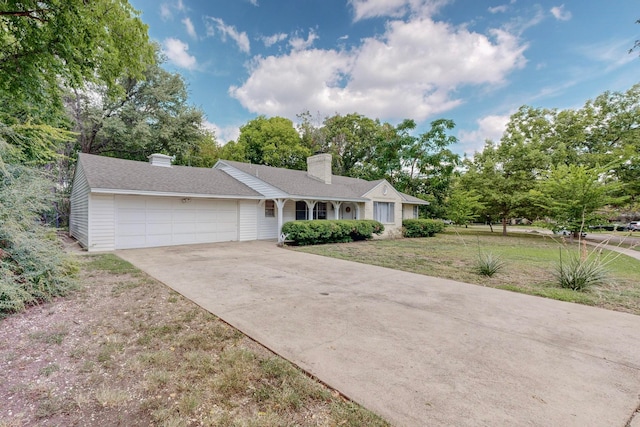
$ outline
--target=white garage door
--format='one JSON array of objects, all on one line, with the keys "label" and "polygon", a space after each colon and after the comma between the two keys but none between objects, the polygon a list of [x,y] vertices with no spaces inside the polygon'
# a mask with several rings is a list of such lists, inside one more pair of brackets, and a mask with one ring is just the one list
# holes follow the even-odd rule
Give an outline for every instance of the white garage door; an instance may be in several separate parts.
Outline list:
[{"label": "white garage door", "polygon": [[201,199],[187,199],[168,197],[116,196],[115,204],[116,210],[116,249],[122,249],[198,243],[220,242],[237,240],[238,232],[237,201]]}]

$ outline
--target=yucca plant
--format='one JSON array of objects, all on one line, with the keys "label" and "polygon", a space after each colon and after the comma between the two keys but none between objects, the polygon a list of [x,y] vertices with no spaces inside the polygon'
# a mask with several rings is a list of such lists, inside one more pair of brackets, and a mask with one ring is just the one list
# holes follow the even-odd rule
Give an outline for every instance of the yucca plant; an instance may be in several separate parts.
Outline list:
[{"label": "yucca plant", "polygon": [[579,291],[583,291],[592,286],[601,284],[607,281],[608,273],[605,265],[598,257],[593,254],[596,252],[588,253],[584,250],[577,252],[569,252],[567,256],[563,258],[562,249],[560,249],[560,255],[559,262],[556,268],[555,275],[560,287]]},{"label": "yucca plant", "polygon": [[500,257],[490,252],[486,253],[479,250],[474,269],[477,274],[489,277],[491,277],[497,273],[504,268],[505,264]]}]

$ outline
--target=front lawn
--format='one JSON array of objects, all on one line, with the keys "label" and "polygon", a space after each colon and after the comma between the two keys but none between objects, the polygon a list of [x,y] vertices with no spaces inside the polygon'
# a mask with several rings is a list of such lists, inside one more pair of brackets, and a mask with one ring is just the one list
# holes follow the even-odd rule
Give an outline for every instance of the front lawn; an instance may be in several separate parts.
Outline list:
[{"label": "front lawn", "polygon": [[[609,274],[609,283],[592,287],[586,291],[575,291],[561,288],[555,283],[554,272],[561,251],[581,251],[577,243],[571,244],[565,239],[557,236],[517,233],[504,237],[498,232],[491,233],[472,230],[449,228],[447,232],[431,238],[386,240],[312,246],[295,248],[300,251],[376,265],[427,275],[498,288],[636,314],[640,314],[640,261],[617,253],[603,251],[601,257],[606,263]],[[489,278],[473,272],[479,251],[498,255],[506,264],[499,273]],[[595,248],[586,245],[586,250],[590,252]]]}]

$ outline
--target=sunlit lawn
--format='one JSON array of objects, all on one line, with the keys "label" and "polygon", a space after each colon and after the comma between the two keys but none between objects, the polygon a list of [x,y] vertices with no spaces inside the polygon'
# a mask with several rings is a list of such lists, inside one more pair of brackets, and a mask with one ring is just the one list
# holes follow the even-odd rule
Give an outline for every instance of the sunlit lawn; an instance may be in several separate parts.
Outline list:
[{"label": "sunlit lawn", "polygon": [[[470,283],[504,289],[616,310],[640,314],[640,261],[620,254],[570,242],[562,237],[537,233],[513,233],[506,237],[501,236],[500,227],[494,227],[495,232],[473,229],[449,227],[446,232],[431,238],[386,240],[300,247],[296,250],[344,259]],[[609,275],[608,283],[593,287],[586,291],[575,291],[560,288],[556,283],[554,274],[562,250],[565,257],[572,251],[599,257],[606,265]],[[480,252],[496,254],[506,263],[502,271],[490,278],[474,273],[474,266]]]}]

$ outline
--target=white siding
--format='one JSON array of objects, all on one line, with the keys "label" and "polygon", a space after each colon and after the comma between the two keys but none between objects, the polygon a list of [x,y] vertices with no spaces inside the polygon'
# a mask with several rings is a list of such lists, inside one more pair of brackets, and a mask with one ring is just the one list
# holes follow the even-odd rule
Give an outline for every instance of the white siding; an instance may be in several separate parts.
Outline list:
[{"label": "white siding", "polygon": [[245,241],[256,240],[258,237],[257,223],[258,207],[259,203],[257,201],[249,200],[239,200],[239,241]]},{"label": "white siding", "polygon": [[283,223],[296,220],[295,219],[295,201],[289,200],[285,204],[283,212]]},{"label": "white siding", "polygon": [[83,247],[87,248],[89,245],[88,215],[89,209],[89,194],[90,190],[81,164],[77,162],[76,169],[72,186],[72,190],[70,200],[71,205],[70,208],[69,231],[71,236],[77,239]]},{"label": "white siding", "polygon": [[265,239],[276,239],[278,236],[277,210],[275,217],[265,217],[265,206],[264,201],[258,205],[257,215],[258,219],[257,223],[258,225],[258,239],[264,240]]},{"label": "white siding", "polygon": [[90,198],[89,233],[89,240],[87,249],[90,251],[106,251],[115,249],[115,218],[114,195],[106,194],[91,194]]}]

